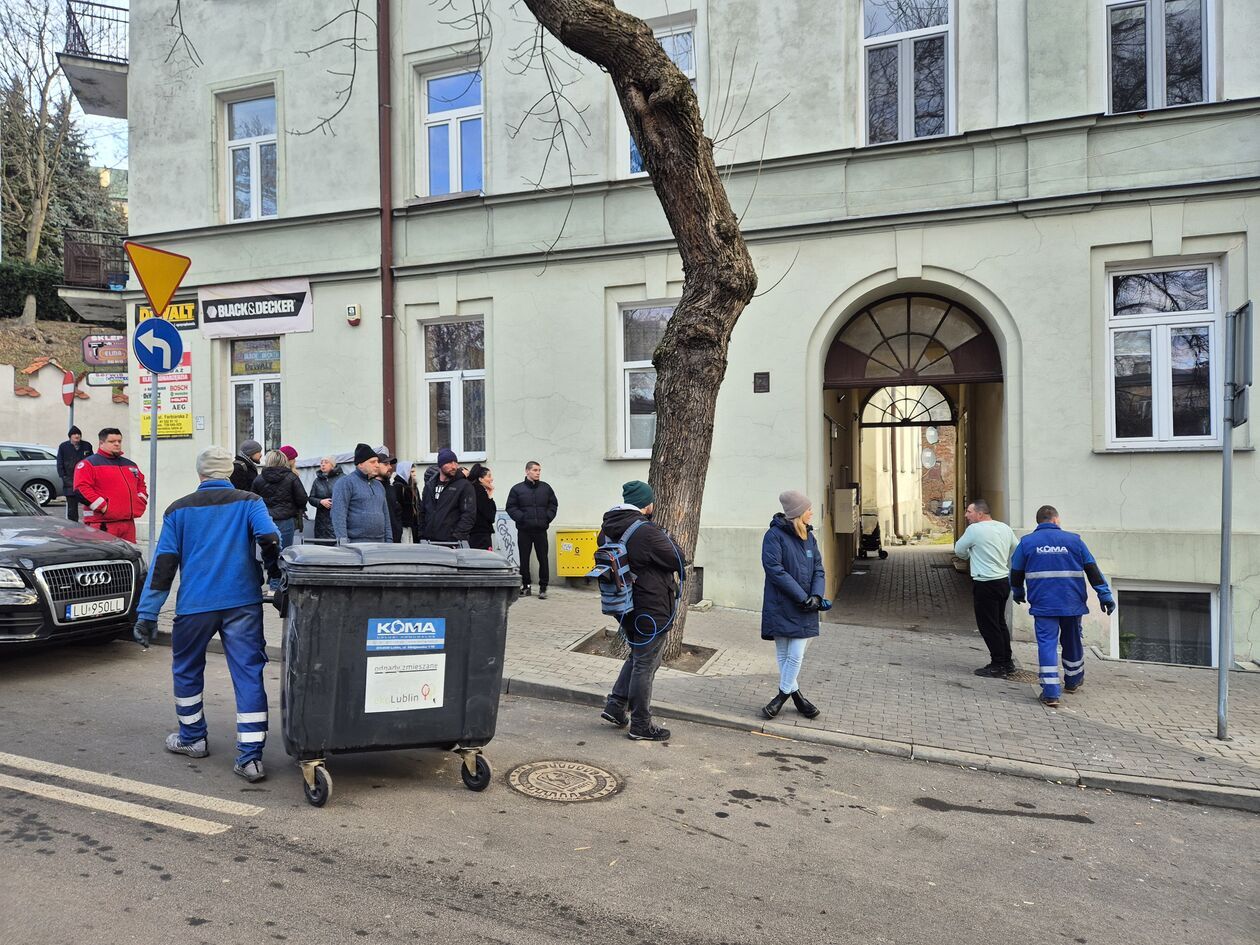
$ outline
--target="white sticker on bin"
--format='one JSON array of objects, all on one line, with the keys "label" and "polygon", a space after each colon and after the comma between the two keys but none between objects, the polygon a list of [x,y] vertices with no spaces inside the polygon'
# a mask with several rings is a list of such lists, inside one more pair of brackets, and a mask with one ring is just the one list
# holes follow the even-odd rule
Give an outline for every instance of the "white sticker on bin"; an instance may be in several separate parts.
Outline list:
[{"label": "white sticker on bin", "polygon": [[371,657],[367,658],[365,704],[364,713],[409,711],[442,707],[443,703],[446,654],[436,654]]}]

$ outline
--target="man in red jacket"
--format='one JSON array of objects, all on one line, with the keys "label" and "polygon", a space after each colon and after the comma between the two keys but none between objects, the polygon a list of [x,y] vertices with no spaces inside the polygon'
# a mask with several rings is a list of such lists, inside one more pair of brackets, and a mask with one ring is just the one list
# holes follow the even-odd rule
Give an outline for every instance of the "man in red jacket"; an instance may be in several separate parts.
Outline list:
[{"label": "man in red jacket", "polygon": [[84,503],[83,523],[134,543],[137,539],[134,520],[144,513],[148,501],[147,488],[143,474],[135,463],[122,456],[122,434],[118,428],[105,428],[99,432],[98,451],[77,464],[74,474],[74,488]]}]

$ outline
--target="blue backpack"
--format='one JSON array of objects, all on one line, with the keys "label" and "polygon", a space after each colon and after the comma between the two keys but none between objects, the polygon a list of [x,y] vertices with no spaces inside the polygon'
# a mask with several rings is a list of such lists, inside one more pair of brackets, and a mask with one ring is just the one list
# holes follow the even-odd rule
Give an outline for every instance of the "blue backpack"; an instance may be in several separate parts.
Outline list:
[{"label": "blue backpack", "polygon": [[640,519],[631,524],[618,540],[607,538],[594,552],[595,567],[586,576],[597,580],[600,592],[602,613],[622,620],[633,608],[633,587],[636,577],[630,569],[627,542],[644,520]]}]

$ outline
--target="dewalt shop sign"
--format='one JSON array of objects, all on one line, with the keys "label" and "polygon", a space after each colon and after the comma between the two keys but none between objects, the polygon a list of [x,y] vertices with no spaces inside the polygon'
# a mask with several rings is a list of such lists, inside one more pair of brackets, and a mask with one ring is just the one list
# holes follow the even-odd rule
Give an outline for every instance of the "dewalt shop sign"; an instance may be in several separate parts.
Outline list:
[{"label": "dewalt shop sign", "polygon": [[[167,307],[164,318],[179,329],[194,329],[198,327],[199,321],[199,310],[197,301],[189,301],[177,303],[173,302]],[[137,324],[145,319],[154,317],[154,311],[150,306],[141,304],[136,306],[136,320]]]}]

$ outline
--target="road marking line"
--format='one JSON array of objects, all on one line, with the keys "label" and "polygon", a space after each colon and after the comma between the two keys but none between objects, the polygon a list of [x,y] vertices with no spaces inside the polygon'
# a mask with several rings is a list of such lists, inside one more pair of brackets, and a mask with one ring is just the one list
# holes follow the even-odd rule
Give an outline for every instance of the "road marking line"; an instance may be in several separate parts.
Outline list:
[{"label": "road marking line", "polygon": [[228,825],[79,791],[54,785],[12,777],[0,773],[0,788],[8,788],[25,793],[134,819],[157,825],[204,835],[215,835],[231,829]]},{"label": "road marking line", "polygon": [[215,813],[243,816],[254,816],[263,812],[264,808],[253,805],[194,793],[44,761],[0,752],[0,765],[112,790],[120,791],[148,798],[195,807]]}]

